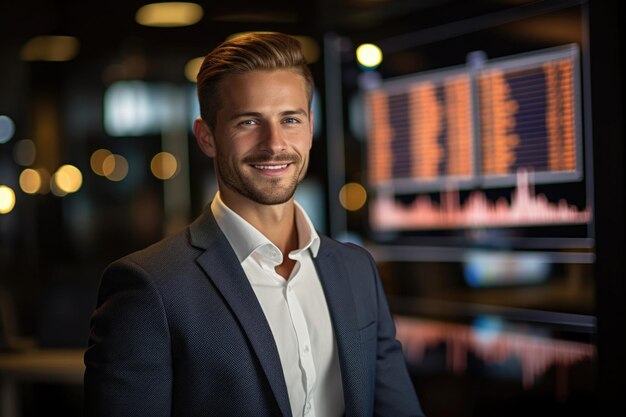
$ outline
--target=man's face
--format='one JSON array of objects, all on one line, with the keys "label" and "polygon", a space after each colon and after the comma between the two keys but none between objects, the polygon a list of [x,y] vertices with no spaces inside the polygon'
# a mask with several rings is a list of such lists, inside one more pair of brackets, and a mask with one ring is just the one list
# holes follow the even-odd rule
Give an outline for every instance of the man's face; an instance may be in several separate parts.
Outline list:
[{"label": "man's face", "polygon": [[305,175],[308,165],[309,152],[312,144],[312,121],[303,77],[294,72],[286,70],[256,71],[230,76],[221,81],[219,90],[221,106],[217,113],[215,129],[212,135],[214,146],[214,155],[221,195],[225,201],[240,201],[242,197],[260,204],[269,205],[285,203],[293,197],[296,187]]}]

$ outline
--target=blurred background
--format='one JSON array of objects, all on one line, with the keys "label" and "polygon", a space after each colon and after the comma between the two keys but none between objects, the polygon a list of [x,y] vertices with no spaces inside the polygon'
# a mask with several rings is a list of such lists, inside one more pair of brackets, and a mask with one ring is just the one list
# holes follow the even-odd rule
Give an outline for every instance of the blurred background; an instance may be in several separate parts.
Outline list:
[{"label": "blurred background", "polygon": [[80,415],[84,351],[101,272],[113,260],[175,232],[199,215],[216,191],[212,164],[197,148],[191,128],[198,111],[194,78],[203,55],[232,35],[250,31],[281,31],[300,39],[316,80],[314,146],[309,174],[296,195],[322,233],[367,247],[377,260],[418,395],[428,416],[606,415],[602,410],[626,408],[621,399],[624,376],[624,203],[622,10],[617,1],[431,0],[320,0],[301,2],[278,0],[149,4],[145,1],[111,0],[106,2],[25,0],[0,4],[0,416]]}]

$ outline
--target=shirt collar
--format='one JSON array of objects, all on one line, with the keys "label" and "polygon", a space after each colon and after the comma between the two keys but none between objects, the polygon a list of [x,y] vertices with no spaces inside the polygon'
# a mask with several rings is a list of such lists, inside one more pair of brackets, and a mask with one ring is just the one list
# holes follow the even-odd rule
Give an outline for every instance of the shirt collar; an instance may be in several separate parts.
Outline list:
[{"label": "shirt collar", "polygon": [[[257,229],[227,206],[222,200],[218,190],[211,204],[210,208],[218,225],[230,243],[240,263],[242,262],[258,249],[269,244],[276,247],[270,240]],[[312,256],[316,257],[319,251],[320,243],[320,239],[310,219],[302,207],[295,201],[295,215],[299,241],[297,252],[301,252],[310,248]]]}]

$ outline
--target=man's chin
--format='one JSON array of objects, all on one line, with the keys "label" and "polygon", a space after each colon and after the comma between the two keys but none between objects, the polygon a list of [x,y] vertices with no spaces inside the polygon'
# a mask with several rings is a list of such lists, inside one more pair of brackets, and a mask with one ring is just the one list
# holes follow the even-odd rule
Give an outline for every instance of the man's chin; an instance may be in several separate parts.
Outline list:
[{"label": "man's chin", "polygon": [[248,197],[253,201],[259,204],[271,206],[274,205],[279,205],[284,204],[290,201],[294,195],[293,193],[286,196],[285,195],[275,196],[270,196],[266,195],[260,196],[259,195]]},{"label": "man's chin", "polygon": [[251,200],[259,204],[266,205],[278,205],[286,203],[292,199],[295,193],[295,186],[293,189],[285,190],[277,190],[274,188],[270,190],[263,190],[259,189],[251,190],[247,190],[245,196]]}]

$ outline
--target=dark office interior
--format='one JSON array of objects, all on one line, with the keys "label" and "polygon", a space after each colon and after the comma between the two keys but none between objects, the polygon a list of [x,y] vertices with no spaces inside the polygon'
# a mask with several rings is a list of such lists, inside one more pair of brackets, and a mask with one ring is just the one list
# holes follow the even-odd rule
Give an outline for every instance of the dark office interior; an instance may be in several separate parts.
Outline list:
[{"label": "dark office interior", "polygon": [[[424,0],[198,1],[203,14],[185,26],[153,26],[139,22],[139,9],[150,2],[134,0],[100,2],[25,0],[0,4],[0,412],[1,416],[82,415],[82,353],[86,347],[101,274],[110,262],[178,231],[201,213],[217,191],[212,162],[199,151],[191,126],[198,114],[194,80],[199,59],[232,34],[254,31],[279,31],[300,39],[316,81],[313,109],[316,123],[309,171],[296,196],[322,234],[364,246],[375,256],[416,391],[429,417],[552,416],[624,415],[623,393],[626,364],[624,236],[623,5],[616,0]],[[372,63],[356,52],[362,44],[376,45],[383,59]]]}]

